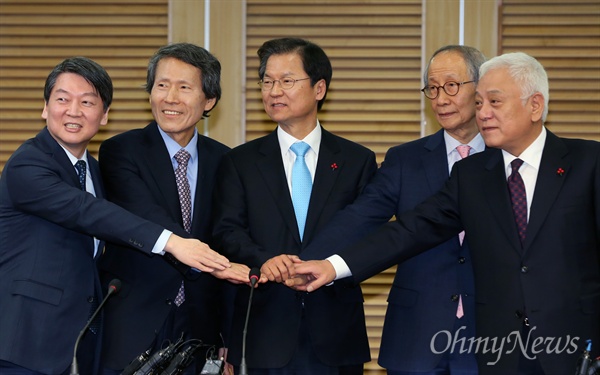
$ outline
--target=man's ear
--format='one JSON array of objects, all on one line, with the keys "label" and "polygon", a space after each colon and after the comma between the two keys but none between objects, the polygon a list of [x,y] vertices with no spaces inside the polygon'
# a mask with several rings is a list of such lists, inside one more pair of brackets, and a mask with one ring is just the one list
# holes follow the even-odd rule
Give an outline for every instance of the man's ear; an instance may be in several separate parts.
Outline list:
[{"label": "man's ear", "polygon": [[315,85],[316,100],[319,101],[325,96],[326,90],[326,83],[324,79],[320,79]]},{"label": "man's ear", "polygon": [[530,99],[531,100],[532,116],[532,122],[536,122],[541,121],[543,114],[545,106],[545,102],[544,98],[542,94],[538,92],[535,92]]}]

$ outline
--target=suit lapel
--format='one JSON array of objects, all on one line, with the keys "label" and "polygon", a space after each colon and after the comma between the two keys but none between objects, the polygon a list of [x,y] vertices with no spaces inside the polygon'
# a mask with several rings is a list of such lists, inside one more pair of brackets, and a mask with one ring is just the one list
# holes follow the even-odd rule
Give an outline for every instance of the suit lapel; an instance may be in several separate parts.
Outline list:
[{"label": "suit lapel", "polygon": [[424,147],[428,152],[421,153],[421,160],[431,192],[432,193],[440,189],[447,180],[449,176],[448,172],[447,153],[443,136],[443,130],[440,130],[433,136],[428,139]]},{"label": "suit lapel", "polygon": [[[64,169],[71,180],[71,185],[79,190],[80,190],[79,178],[77,173],[65,151],[55,139],[50,134],[46,126],[35,138],[39,141],[40,149],[46,153],[60,165]],[[88,168],[91,168],[91,174],[99,177],[100,173],[98,164],[96,160],[88,154]],[[94,187],[96,190],[96,194],[103,194],[103,188],[100,181],[96,182],[93,178]],[[93,237],[89,235],[90,243],[89,252],[90,256],[94,257],[94,246]],[[104,245],[103,240],[100,243],[98,255],[101,251]]]},{"label": "suit lapel", "polygon": [[35,137],[41,150],[48,154],[48,156],[55,160],[65,171],[73,186],[78,188],[80,187],[77,173],[65,151],[55,139],[51,135],[46,127]]},{"label": "suit lapel", "polygon": [[[562,186],[568,175],[571,164],[570,160],[564,156],[568,153],[568,150],[562,141],[552,133],[547,130],[547,137],[542,156],[539,169],[528,222],[524,247],[526,251],[535,238],[559,193]],[[564,171],[562,175],[556,174],[559,167]]]},{"label": "suit lapel", "polygon": [[[320,216],[330,195],[336,180],[343,170],[345,161],[340,154],[341,149],[333,136],[322,127],[322,134],[320,148],[315,175],[307,217],[304,236],[305,242],[311,239],[313,235]],[[331,168],[335,164],[338,168]]]},{"label": "suit lapel", "polygon": [[150,173],[153,177],[154,183],[158,186],[158,190],[163,194],[163,198],[170,212],[172,217],[177,219],[179,223],[183,223],[173,167],[168,151],[158,130],[157,122],[153,122],[144,129],[144,141],[142,153]]},{"label": "suit lapel", "polygon": [[88,162],[96,196],[96,197],[101,198],[105,197],[104,187],[100,175],[101,177],[99,166],[97,160],[95,159],[88,153]]},{"label": "suit lapel", "polygon": [[213,184],[208,181],[211,172],[209,168],[216,164],[215,155],[210,152],[206,138],[199,134],[197,144],[198,156],[196,184],[194,203],[192,219],[192,233],[201,233],[200,227],[201,228],[206,226],[206,221],[210,215],[207,215],[207,208],[211,207],[212,194]]},{"label": "suit lapel", "polygon": [[495,150],[490,153],[490,157],[486,164],[486,174],[484,178],[482,190],[487,192],[485,195],[490,209],[497,221],[499,226],[505,234],[515,250],[522,255],[521,245],[516,224],[514,217],[506,180],[506,175],[501,150]]},{"label": "suit lapel", "polygon": [[291,198],[286,178],[279,144],[276,130],[265,137],[259,147],[259,157],[256,163],[258,169],[265,182],[266,187],[275,201],[280,212],[282,218],[291,233],[293,233],[297,242],[300,243],[300,239]]}]

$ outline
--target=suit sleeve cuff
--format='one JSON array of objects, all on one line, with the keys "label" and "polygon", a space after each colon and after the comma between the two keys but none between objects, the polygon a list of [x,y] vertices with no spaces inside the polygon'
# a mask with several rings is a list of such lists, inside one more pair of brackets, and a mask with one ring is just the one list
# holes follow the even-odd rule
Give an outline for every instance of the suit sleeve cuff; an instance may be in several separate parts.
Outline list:
[{"label": "suit sleeve cuff", "polygon": [[156,242],[152,250],[152,253],[163,255],[165,254],[164,248],[165,248],[169,238],[171,236],[172,232],[166,229],[163,230],[163,231]]}]

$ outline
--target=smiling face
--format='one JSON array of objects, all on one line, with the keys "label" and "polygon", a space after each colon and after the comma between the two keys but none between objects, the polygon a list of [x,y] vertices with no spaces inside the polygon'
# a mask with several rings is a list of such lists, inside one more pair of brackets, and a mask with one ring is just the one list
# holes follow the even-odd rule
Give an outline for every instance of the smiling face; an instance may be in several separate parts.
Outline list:
[{"label": "smiling face", "polygon": [[93,86],[80,75],[73,73],[62,73],[58,76],[47,103],[46,102],[41,116],[46,120],[49,132],[54,139],[76,157],[82,157],[90,140],[98,131],[100,126],[106,124],[108,120],[108,111],[104,111],[103,103]]},{"label": "smiling face", "polygon": [[[317,102],[323,98],[326,91],[325,80],[319,80],[313,87],[310,80],[297,81],[291,89],[283,90],[279,82],[275,82],[274,86],[269,90],[262,90],[262,96],[263,104],[266,112],[272,120],[278,123],[285,131],[299,139],[310,132],[316,126],[317,116]],[[302,61],[299,55],[295,53],[271,55],[267,61],[264,79],[281,80],[285,78],[302,79],[309,77],[304,70]]]},{"label": "smiling face", "polygon": [[544,107],[544,98],[538,91],[523,101],[522,97],[522,90],[509,73],[507,68],[490,69],[485,75],[481,77],[477,87],[476,100],[477,124],[487,146],[503,149],[515,156],[519,156],[540,134],[542,127],[542,115]]},{"label": "smiling face", "polygon": [[[442,88],[437,89],[439,92],[437,98],[431,100],[431,106],[437,120],[441,127],[451,134],[458,134],[461,138],[464,133],[468,133],[468,140],[477,133],[477,128],[475,118],[475,106],[474,102],[475,88],[475,82],[461,85],[460,84],[458,93],[454,96],[447,95]],[[428,85],[438,86],[442,86],[450,81],[459,83],[473,80],[473,78],[469,76],[467,66],[460,52],[450,51],[440,53],[434,57],[430,64],[428,74]]]},{"label": "smiling face", "polygon": [[202,89],[201,76],[202,72],[195,67],[175,58],[167,57],[159,61],[157,66],[154,84],[150,93],[150,100],[153,116],[162,130],[183,147],[187,145],[193,136],[196,125],[200,120],[204,112],[210,110],[215,104],[215,99],[207,99]]}]

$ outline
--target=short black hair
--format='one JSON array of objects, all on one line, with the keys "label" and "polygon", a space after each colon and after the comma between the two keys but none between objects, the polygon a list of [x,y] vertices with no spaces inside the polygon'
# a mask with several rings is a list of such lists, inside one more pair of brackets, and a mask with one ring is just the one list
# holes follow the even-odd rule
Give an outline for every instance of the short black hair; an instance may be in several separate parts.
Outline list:
[{"label": "short black hair", "polygon": [[320,80],[324,79],[326,83],[326,90],[325,94],[318,104],[318,109],[320,110],[325,100],[326,96],[332,76],[332,66],[328,57],[321,47],[309,41],[299,38],[280,38],[270,40],[264,43],[257,51],[260,60],[260,64],[258,69],[259,79],[263,80],[266,69],[267,62],[270,56],[292,53],[297,53],[300,57],[303,63],[304,70],[311,79],[311,86]]},{"label": "short black hair", "polygon": [[104,112],[106,112],[112,103],[113,93],[113,85],[110,77],[104,68],[94,61],[85,57],[72,57],[66,59],[54,67],[46,79],[44,90],[44,99],[47,104],[52,91],[56,83],[58,76],[63,73],[73,73],[82,77],[93,86],[103,103]]}]

